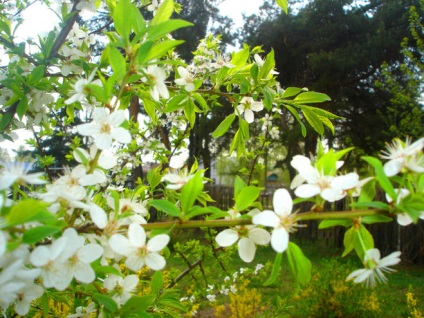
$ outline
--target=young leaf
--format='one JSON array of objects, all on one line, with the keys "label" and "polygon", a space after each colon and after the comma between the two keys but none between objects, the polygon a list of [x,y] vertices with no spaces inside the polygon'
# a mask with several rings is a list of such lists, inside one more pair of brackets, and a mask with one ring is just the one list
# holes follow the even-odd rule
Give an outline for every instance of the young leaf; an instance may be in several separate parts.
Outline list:
[{"label": "young leaf", "polygon": [[354,238],[356,230],[352,227],[348,230],[347,230],[344,236],[344,240],[343,241],[345,249],[342,255],[342,257],[344,257],[350,253],[354,248]]},{"label": "young leaf", "polygon": [[203,176],[201,171],[198,171],[183,187],[181,191],[180,204],[181,202],[181,209],[183,213],[187,213],[191,208],[195,202],[197,198],[197,197],[201,192],[203,189]]},{"label": "young leaf", "polygon": [[156,271],[152,277],[151,288],[153,294],[158,294],[161,290],[163,287],[163,279],[161,271]]},{"label": "young leaf", "polygon": [[178,207],[174,206],[176,205],[166,200],[151,200],[150,202],[149,200],[149,205],[152,206],[158,210],[162,211],[171,216],[178,217],[182,216],[181,215],[181,212]]},{"label": "young leaf", "polygon": [[290,241],[286,252],[287,254],[289,265],[293,274],[295,277],[297,283],[302,284],[306,284],[310,281],[311,277],[311,273],[312,267],[310,260],[305,256],[299,246]]},{"label": "young leaf", "polygon": [[327,95],[322,93],[314,92],[304,92],[300,94],[294,99],[294,103],[300,105],[314,103],[321,103],[327,101],[331,101],[331,98]]},{"label": "young leaf", "polygon": [[118,308],[117,304],[113,299],[112,297],[107,295],[98,293],[94,293],[93,297],[94,301],[98,303],[100,305],[104,306],[105,309],[112,313],[115,313]]},{"label": "young leaf", "polygon": [[153,295],[147,295],[143,296],[133,296],[128,300],[126,302],[122,307],[120,310],[120,317],[144,317],[143,313],[146,313],[146,311],[153,303],[155,296]]},{"label": "young leaf", "polygon": [[285,12],[286,15],[288,12],[288,0],[276,0],[277,5]]},{"label": "young leaf", "polygon": [[53,235],[62,231],[62,227],[50,226],[38,226],[33,228],[32,228],[25,231],[23,235],[23,242],[26,243],[31,244],[39,242],[45,238]]},{"label": "young leaf", "polygon": [[361,158],[364,160],[374,167],[378,182],[385,192],[394,200],[396,200],[397,196],[394,189],[392,184],[389,179],[386,175],[384,171],[383,166],[380,160],[376,158],[368,156],[365,156]]},{"label": "young leaf", "polygon": [[277,253],[276,256],[272,269],[271,274],[267,281],[265,281],[264,286],[268,286],[272,284],[276,279],[278,275],[281,266],[282,258],[282,253]]},{"label": "young leaf", "polygon": [[11,226],[18,225],[30,222],[47,222],[56,220],[56,216],[48,211],[45,203],[36,200],[30,199],[22,200],[12,207],[10,211],[6,216],[7,223]]},{"label": "young leaf", "polygon": [[248,208],[249,207],[256,201],[260,194],[262,190],[262,188],[258,188],[253,186],[247,186],[242,189],[235,198],[235,207],[238,212],[242,211]]},{"label": "young leaf", "polygon": [[236,116],[234,113],[232,113],[223,120],[215,130],[212,134],[212,137],[215,138],[219,137],[223,135],[227,132],[231,125],[234,121]]},{"label": "young leaf", "polygon": [[321,221],[318,228],[320,229],[331,228],[329,227],[340,226],[344,226],[346,227],[351,226],[353,225],[352,220],[344,219],[335,220],[337,219],[331,219],[333,220],[325,220]]}]

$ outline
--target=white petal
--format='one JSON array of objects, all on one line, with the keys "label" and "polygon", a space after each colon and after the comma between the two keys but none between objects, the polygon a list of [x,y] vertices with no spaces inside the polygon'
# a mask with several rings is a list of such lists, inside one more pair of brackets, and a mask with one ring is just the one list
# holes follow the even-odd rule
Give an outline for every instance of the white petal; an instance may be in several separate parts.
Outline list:
[{"label": "white petal", "polygon": [[133,246],[140,247],[144,247],[146,243],[146,234],[144,228],[138,224],[134,223],[133,223],[129,225],[128,233],[128,237],[130,242]]},{"label": "white petal", "polygon": [[161,270],[165,267],[166,263],[165,258],[160,255],[156,253],[151,253],[147,255],[145,260],[147,266],[154,270]]},{"label": "white petal", "polygon": [[141,269],[145,263],[145,259],[141,257],[137,254],[133,253],[132,254],[128,256],[125,262],[126,266],[133,271],[137,271]]},{"label": "white petal", "polygon": [[369,250],[367,250],[365,256],[365,260],[373,260],[377,262],[380,260],[381,256],[379,249],[375,248]]},{"label": "white petal", "polygon": [[48,247],[46,246],[37,246],[32,252],[30,256],[30,261],[34,266],[41,267],[45,266],[48,262],[50,257],[50,251]]},{"label": "white petal", "polygon": [[125,277],[122,283],[123,290],[129,292],[136,288],[137,284],[138,286],[139,278],[135,275],[129,275]]},{"label": "white petal", "polygon": [[250,263],[254,258],[256,250],[256,247],[254,243],[249,239],[244,237],[239,241],[238,246],[238,252],[241,259],[245,262]]},{"label": "white petal", "polygon": [[96,137],[95,146],[96,144],[97,148],[101,150],[108,149],[111,147],[112,143],[112,138],[111,134],[101,133],[103,134],[98,134]]},{"label": "white petal", "polygon": [[97,244],[91,243],[90,244],[84,245],[78,252],[78,259],[83,262],[88,264],[94,261],[103,255],[103,247]]},{"label": "white petal", "polygon": [[285,251],[287,249],[289,241],[289,235],[285,229],[283,228],[275,228],[272,233],[271,236],[271,245],[276,252],[281,253]]},{"label": "white petal", "polygon": [[290,163],[292,167],[296,169],[296,170],[300,170],[303,166],[311,166],[311,162],[310,159],[302,155],[295,155],[291,161]]},{"label": "white petal", "polygon": [[114,139],[119,142],[122,143],[127,144],[131,142],[131,135],[127,129],[120,127],[116,127],[118,128],[114,128],[111,134],[113,138]]},{"label": "white petal", "polygon": [[405,213],[397,214],[397,221],[399,225],[404,226],[410,225],[413,221],[411,217],[410,217],[408,213],[404,212]]},{"label": "white petal", "polygon": [[170,238],[167,234],[159,234],[150,239],[147,244],[147,250],[153,252],[158,252],[165,248],[169,242]]},{"label": "white petal", "polygon": [[189,77],[189,72],[186,70],[187,69],[181,66],[180,66],[176,69],[178,69],[178,72],[182,79],[183,77],[184,79],[188,77]]},{"label": "white petal", "polygon": [[289,192],[285,189],[277,189],[274,193],[273,198],[273,202],[274,210],[278,215],[283,216],[287,216],[291,214],[293,205],[291,196],[290,196]]},{"label": "white petal", "polygon": [[298,187],[306,181],[300,174],[297,174],[293,179],[290,186],[290,189],[294,189]]},{"label": "white petal", "polygon": [[74,277],[79,281],[83,283],[89,284],[95,280],[96,276],[94,271],[89,264],[79,263],[77,267],[75,268]]},{"label": "white petal", "polygon": [[125,120],[125,112],[122,110],[117,110],[109,115],[109,122],[111,123],[113,127],[119,127]]},{"label": "white petal", "polygon": [[323,199],[329,202],[334,202],[339,200],[345,197],[346,195],[346,193],[339,189],[327,188],[322,191],[321,194],[320,194]]},{"label": "white petal", "polygon": [[257,112],[262,110],[264,107],[263,103],[258,101],[253,102],[250,106],[250,109],[253,111]]},{"label": "white petal", "polygon": [[254,114],[252,110],[250,109],[245,109],[244,113],[244,117],[245,119],[249,124],[253,122],[254,120]]},{"label": "white petal", "polygon": [[272,211],[266,210],[256,215],[252,218],[252,223],[256,225],[260,225],[272,227],[277,227],[280,225],[280,221],[279,217]]},{"label": "white petal", "polygon": [[351,189],[355,188],[359,180],[359,177],[357,173],[349,173],[349,174],[338,176],[334,178],[331,182],[331,187],[333,188],[345,190]]},{"label": "white petal", "polygon": [[[364,277],[360,275],[362,275],[367,272],[367,269],[358,269],[360,270],[356,270],[349,275],[346,279],[347,281],[352,279],[357,278],[357,276],[361,276],[361,278],[359,278],[363,280],[359,281],[360,282],[361,282],[367,278],[368,277]],[[355,282],[357,282],[356,279],[355,280]]]},{"label": "white petal", "polygon": [[320,189],[318,186],[309,184],[301,184],[295,191],[295,195],[302,198],[309,198],[314,196],[320,193]]},{"label": "white petal", "polygon": [[91,124],[93,123],[88,123],[86,124],[82,124],[77,126],[77,130],[79,134],[86,136],[91,136],[99,133],[99,127],[96,125]]},{"label": "white petal", "polygon": [[128,256],[131,252],[135,251],[134,250],[131,246],[128,239],[124,236],[120,234],[114,234],[109,240],[109,244],[113,251],[118,254]]},{"label": "white petal", "polygon": [[225,229],[227,230],[224,230],[217,235],[215,239],[219,246],[226,247],[233,245],[238,239],[239,238],[238,234],[235,230],[229,229]]},{"label": "white petal", "polygon": [[185,88],[187,92],[191,92],[195,90],[195,85],[192,83],[187,83],[185,86]]},{"label": "white petal", "polygon": [[270,233],[264,229],[260,228],[253,228],[249,230],[248,236],[255,244],[260,245],[265,245],[269,243],[270,241]]},{"label": "white petal", "polygon": [[392,266],[397,264],[401,261],[400,258],[401,253],[400,251],[396,251],[385,257],[381,259],[378,263],[378,267],[383,267]]},{"label": "white petal", "polygon": [[384,169],[385,174],[390,177],[395,175],[399,173],[401,170],[404,163],[404,158],[398,158],[389,161],[385,163],[383,167]]},{"label": "white petal", "polygon": [[91,219],[98,228],[103,229],[105,228],[108,222],[107,216],[104,210],[95,204],[93,203],[94,204],[90,204],[90,208],[89,211]]}]

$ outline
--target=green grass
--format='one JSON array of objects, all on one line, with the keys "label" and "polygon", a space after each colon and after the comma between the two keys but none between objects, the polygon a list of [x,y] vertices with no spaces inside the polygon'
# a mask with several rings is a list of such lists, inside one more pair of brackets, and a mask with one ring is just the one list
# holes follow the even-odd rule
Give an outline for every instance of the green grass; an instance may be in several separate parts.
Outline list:
[{"label": "green grass", "polygon": [[[396,265],[397,272],[387,275],[388,283],[376,286],[374,289],[344,281],[348,274],[356,269],[362,268],[362,264],[354,254],[341,259],[342,250],[328,247],[321,241],[299,244],[307,257],[311,260],[313,267],[312,281],[307,286],[297,286],[289,269],[285,254],[277,281],[270,286],[264,288],[263,283],[269,275],[276,253],[269,247],[258,247],[255,259],[251,264],[247,264],[240,260],[235,248],[231,248],[230,256],[226,253],[219,252],[220,263],[205,250],[205,255],[202,268],[198,266],[188,275],[183,278],[176,286],[182,291],[182,297],[197,291],[200,296],[211,292],[205,292],[209,285],[217,286],[223,284],[225,276],[230,275],[242,268],[249,268],[252,273],[258,263],[267,264],[257,277],[251,274],[249,286],[261,293],[263,301],[269,303],[275,302],[278,298],[282,299],[285,306],[282,313],[278,317],[406,317],[412,317],[408,310],[406,298],[406,292],[412,291],[417,301],[417,309],[424,313],[424,266]],[[186,261],[172,253],[166,268],[171,272],[170,276],[175,278],[178,274],[187,268]],[[197,255],[188,257],[191,264],[202,257],[201,248],[196,245],[189,248],[192,252],[197,250]],[[206,309],[212,305],[206,300],[202,302],[201,310],[211,311]],[[184,241],[181,236],[187,236],[187,240],[196,238],[188,233],[182,233],[179,240]],[[220,267],[224,265],[225,271]]]}]

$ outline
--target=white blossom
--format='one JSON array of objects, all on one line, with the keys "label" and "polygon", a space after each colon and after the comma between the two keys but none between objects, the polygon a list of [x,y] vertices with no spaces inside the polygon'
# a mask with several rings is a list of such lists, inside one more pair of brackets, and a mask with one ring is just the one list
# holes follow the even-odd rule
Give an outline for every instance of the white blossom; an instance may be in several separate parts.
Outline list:
[{"label": "white blossom", "polygon": [[388,280],[383,274],[396,271],[388,267],[398,264],[400,261],[400,256],[401,252],[397,251],[392,253],[384,258],[380,259],[381,255],[379,250],[374,248],[370,250],[366,251],[364,258],[364,264],[365,268],[357,270],[351,273],[345,280],[352,280],[353,278],[354,283],[360,283],[365,282],[366,286],[375,287],[376,282],[380,282],[384,283]]},{"label": "white blossom", "polygon": [[112,146],[112,141],[115,140],[126,145],[131,142],[131,136],[127,129],[120,127],[125,120],[125,114],[123,110],[118,110],[110,114],[105,108],[95,108],[93,115],[93,122],[77,126],[77,129],[80,134],[86,136],[94,136],[96,147],[101,150],[108,149]]},{"label": "white blossom", "polygon": [[404,142],[399,139],[395,139],[391,145],[387,143],[386,151],[383,151],[381,157],[384,159],[390,160],[384,164],[384,170],[387,176],[393,176],[405,169],[413,172],[420,173],[424,173],[424,157],[422,153],[422,150],[424,146],[424,137],[411,144],[410,138]]},{"label": "white blossom", "polygon": [[143,82],[147,82],[150,86],[150,92],[152,97],[155,101],[159,101],[160,96],[166,99],[170,98],[169,97],[169,93],[167,88],[165,84],[165,81],[167,77],[165,71],[161,68],[155,65],[150,65],[145,71],[146,77],[142,78]]},{"label": "white blossom", "polygon": [[30,162],[17,161],[13,162],[7,162],[3,163],[3,167],[4,167],[0,173],[0,190],[4,190],[14,184],[44,184],[47,182],[40,178],[44,175],[40,172],[36,173],[29,173],[33,165],[34,164]]},{"label": "white blossom", "polygon": [[194,82],[193,84],[194,79],[193,75],[185,68],[181,66],[178,67],[178,72],[180,76],[180,78],[174,80],[177,85],[184,86],[184,87],[187,92],[191,92],[195,90]]},{"label": "white blossom", "polygon": [[[413,221],[410,215],[406,212],[401,212],[403,213],[397,213],[397,221],[399,225],[404,226],[410,225]],[[396,204],[400,204],[403,198],[407,197],[410,193],[410,191],[406,189],[394,189],[397,195],[396,202]],[[386,200],[390,203],[391,203],[395,200],[391,198],[386,192]],[[423,207],[419,217],[419,218],[424,220],[424,207]]]},{"label": "white blossom", "polygon": [[141,269],[145,265],[146,265],[154,270],[160,270],[164,268],[166,264],[165,258],[158,253],[166,246],[170,239],[168,235],[164,234],[160,234],[152,238],[146,243],[146,234],[143,227],[134,223],[129,225],[128,232],[128,238],[120,234],[115,234],[110,238],[109,243],[114,252],[122,255],[126,257],[125,263],[128,268],[134,271]]},{"label": "white blossom", "polygon": [[101,86],[101,81],[99,80],[95,80],[93,81],[96,71],[97,70],[94,70],[87,79],[83,78],[79,78],[73,86],[73,89],[70,91],[74,94],[64,102],[68,105],[78,101],[82,101],[87,93],[86,87],[84,86],[91,84],[93,84]]},{"label": "white blossom", "polygon": [[286,189],[278,189],[274,192],[273,201],[274,211],[266,210],[254,216],[252,220],[252,224],[274,227],[271,236],[271,245],[276,252],[281,253],[287,249],[289,241],[289,232],[291,232],[294,225],[294,220],[292,214],[291,216],[293,206],[292,199],[289,193]]},{"label": "white blossom", "polygon": [[236,109],[237,109],[237,113],[240,115],[244,115],[244,119],[250,124],[254,121],[254,112],[258,112],[262,110],[264,107],[263,103],[259,101],[255,101],[252,97],[243,97]]}]

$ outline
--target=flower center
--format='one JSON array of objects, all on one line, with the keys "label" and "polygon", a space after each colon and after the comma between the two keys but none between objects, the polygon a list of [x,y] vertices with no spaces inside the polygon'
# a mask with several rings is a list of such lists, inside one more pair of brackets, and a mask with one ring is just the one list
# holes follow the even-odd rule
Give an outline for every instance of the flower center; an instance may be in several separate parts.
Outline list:
[{"label": "flower center", "polygon": [[111,130],[112,127],[111,127],[110,123],[106,122],[105,122],[101,124],[100,133],[110,134]]}]

